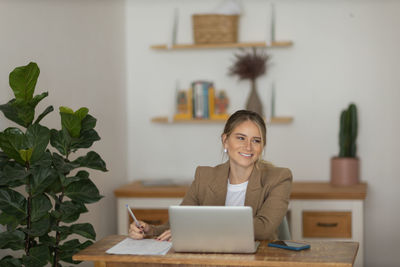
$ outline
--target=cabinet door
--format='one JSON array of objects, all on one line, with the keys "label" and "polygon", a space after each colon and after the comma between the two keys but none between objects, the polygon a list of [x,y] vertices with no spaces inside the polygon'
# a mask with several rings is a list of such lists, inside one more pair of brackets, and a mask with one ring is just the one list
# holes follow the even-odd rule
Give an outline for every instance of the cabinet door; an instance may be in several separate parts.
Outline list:
[{"label": "cabinet door", "polygon": [[303,237],[308,238],[352,238],[351,227],[351,212],[344,212],[328,211],[324,212],[318,211],[303,211],[302,217],[303,219]]}]

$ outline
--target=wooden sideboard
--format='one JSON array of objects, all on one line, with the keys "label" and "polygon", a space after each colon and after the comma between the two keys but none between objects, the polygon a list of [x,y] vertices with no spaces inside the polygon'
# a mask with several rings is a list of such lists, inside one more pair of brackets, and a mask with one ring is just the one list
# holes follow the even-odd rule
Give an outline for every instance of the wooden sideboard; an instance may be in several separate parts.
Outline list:
[{"label": "wooden sideboard", "polygon": [[[353,186],[345,187],[332,186],[327,182],[294,182],[292,188],[290,199],[289,210],[287,215],[293,240],[321,241],[325,240],[340,241],[356,241],[360,244],[355,266],[359,267],[363,266],[364,248],[364,201],[366,197],[367,187],[367,183],[361,183]],[[179,205],[187,190],[189,185],[144,186],[141,181],[136,181],[118,188],[114,191],[117,201],[118,223],[118,234],[126,235],[129,224],[131,220],[126,209],[125,205],[129,204],[138,218],[153,224],[161,224],[168,220],[168,212],[167,210],[170,205]]]}]

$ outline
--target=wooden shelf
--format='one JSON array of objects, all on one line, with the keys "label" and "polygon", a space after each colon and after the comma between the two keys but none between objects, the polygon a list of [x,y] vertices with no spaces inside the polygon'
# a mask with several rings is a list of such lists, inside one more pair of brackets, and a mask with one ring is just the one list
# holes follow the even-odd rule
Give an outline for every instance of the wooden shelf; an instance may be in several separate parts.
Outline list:
[{"label": "wooden shelf", "polygon": [[[221,123],[225,123],[226,119],[212,119],[214,120],[208,119],[202,119],[182,120],[171,120],[167,117],[165,116],[161,116],[163,117],[155,117],[151,119],[151,122],[155,123],[166,124],[206,124]],[[270,119],[270,121],[266,123],[269,124],[288,124],[292,122],[293,121],[293,117],[274,117]]]},{"label": "wooden shelf", "polygon": [[169,48],[166,44],[157,45],[153,45],[149,48],[159,50],[170,50],[193,49],[216,48],[235,48],[258,47],[288,47],[293,45],[293,41],[277,41],[270,43],[272,44],[268,46],[266,42],[256,42],[236,43],[232,43],[210,44],[177,44],[173,45]]},{"label": "wooden shelf", "polygon": [[273,117],[271,118],[269,123],[267,121],[267,124],[287,124],[291,123],[293,121],[293,117]]}]

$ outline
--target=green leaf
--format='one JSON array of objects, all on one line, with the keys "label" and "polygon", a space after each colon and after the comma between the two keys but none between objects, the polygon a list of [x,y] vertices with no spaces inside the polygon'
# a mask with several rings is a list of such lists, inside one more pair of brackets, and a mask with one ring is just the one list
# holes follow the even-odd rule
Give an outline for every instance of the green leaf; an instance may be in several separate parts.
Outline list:
[{"label": "green leaf", "polygon": [[44,194],[40,194],[32,198],[31,215],[31,221],[34,222],[39,220],[43,217],[48,214],[48,212],[52,207],[52,205],[50,199]]},{"label": "green leaf", "polygon": [[25,167],[16,162],[7,162],[5,166],[4,165],[3,170],[0,170],[0,186],[5,186],[16,187],[22,185],[26,183],[26,178],[29,174],[30,173],[26,171]]},{"label": "green leaf", "polygon": [[8,158],[7,154],[0,150],[0,170],[4,168],[4,166],[8,164],[9,162],[9,156]]},{"label": "green leaf", "polygon": [[60,113],[61,117],[62,127],[66,129],[71,136],[76,138],[79,137],[81,128],[81,122],[79,118],[75,114],[65,113]]},{"label": "green leaf", "polygon": [[15,216],[6,214],[5,212],[1,212],[0,215],[0,224],[8,226],[7,227],[7,231],[11,231],[15,230],[17,226],[21,223],[21,220],[17,219]]},{"label": "green leaf", "polygon": [[56,241],[55,237],[50,236],[46,234],[39,237],[39,243],[43,245],[45,245],[49,247],[53,247],[55,245]]},{"label": "green leaf", "polygon": [[61,214],[60,219],[62,222],[69,223],[76,221],[80,216],[81,213],[85,213],[88,211],[84,204],[79,202],[71,201],[64,201],[64,202],[60,204],[60,210]]},{"label": "green leaf", "polygon": [[66,239],[71,233],[70,228],[67,226],[62,226],[58,227],[54,228],[56,229],[52,229],[54,230],[58,232],[59,232],[60,236],[60,240],[62,241]]},{"label": "green leaf", "polygon": [[74,261],[72,260],[72,256],[77,253],[81,250],[93,244],[93,242],[89,241],[87,241],[81,244],[77,239],[73,239],[73,240],[68,241],[61,245],[60,248],[60,259],[65,262],[77,264],[81,262],[79,261]]},{"label": "green leaf", "polygon": [[18,117],[23,123],[21,124],[20,125],[26,128],[31,124],[34,118],[35,112],[35,108],[30,105],[31,104],[27,103],[18,102],[17,101],[12,104],[15,108],[16,113]]},{"label": "green leaf", "polygon": [[[40,101],[49,94],[46,92],[36,96],[35,97],[27,102],[28,103],[23,102],[19,102],[14,99],[10,100],[7,104],[0,105],[0,109],[8,119],[26,128],[31,124],[34,118],[35,113],[35,109],[39,101]],[[41,114],[40,119],[45,115],[46,114]],[[45,112],[49,111],[47,108]],[[37,121],[38,123],[39,117]]]},{"label": "green leaf", "polygon": [[8,255],[4,257],[0,260],[0,267],[18,267],[22,266],[22,262],[21,259],[15,258],[9,255]]},{"label": "green leaf", "polygon": [[67,129],[71,137],[77,138],[80,136],[82,120],[85,118],[88,113],[88,109],[84,107],[74,112],[70,108],[66,107],[60,107],[61,123],[63,128]]},{"label": "green leaf", "polygon": [[15,68],[9,75],[9,82],[17,101],[27,102],[32,99],[35,88],[40,71],[36,63],[30,62],[28,65]]},{"label": "green leaf", "polygon": [[50,139],[50,130],[46,127],[42,126],[38,124],[33,124],[28,127],[26,134],[26,140],[29,148],[33,148],[32,156],[31,158],[31,162],[33,163],[39,160],[43,155],[46,149]]},{"label": "green leaf", "polygon": [[107,171],[105,162],[101,159],[100,155],[93,151],[89,151],[86,156],[80,157],[73,161],[73,163],[75,163],[79,165],[81,167],[85,167],[89,168],[103,171]]},{"label": "green leaf", "polygon": [[94,183],[90,180],[89,179],[85,179],[80,181],[74,182],[68,185],[65,189],[65,195],[71,199],[77,202],[92,203],[96,202],[102,198],[103,197],[99,195],[99,192],[97,188]]},{"label": "green leaf", "polygon": [[80,171],[75,175],[77,176],[68,177],[64,178],[62,182],[63,186],[65,187],[69,185],[70,183],[86,179],[90,178],[89,177],[89,173],[86,171]]},{"label": "green leaf", "polygon": [[67,174],[72,170],[79,167],[79,164],[74,162],[70,162],[69,160],[65,159],[56,153],[53,153],[53,163],[58,173],[63,174]]},{"label": "green leaf", "polygon": [[89,239],[95,240],[96,236],[95,230],[94,230],[93,226],[89,223],[83,223],[79,224],[75,224],[71,226],[70,227],[70,231],[73,233],[80,235]]},{"label": "green leaf", "polygon": [[61,218],[62,214],[61,212],[54,210],[52,211],[51,211],[50,215],[57,220],[59,220]]},{"label": "green leaf", "polygon": [[38,237],[43,235],[49,232],[50,231],[51,223],[51,219],[49,214],[47,214],[40,219],[40,220],[33,222],[32,222],[30,230],[27,230],[27,234],[28,233],[33,236]]},{"label": "green leaf", "polygon": [[38,117],[34,123],[34,124],[38,124],[45,116],[54,110],[53,106],[48,106]]},{"label": "green leaf", "polygon": [[29,162],[31,158],[33,149],[31,148],[24,150],[19,150],[19,153],[22,160],[26,162]]},{"label": "green leaf", "polygon": [[91,147],[94,142],[100,140],[100,136],[98,134],[94,129],[97,120],[95,118],[88,114],[82,121],[82,127],[80,137],[77,139],[73,139],[71,145],[71,149],[75,150],[81,148],[87,148]]},{"label": "green leaf", "polygon": [[3,249],[9,248],[13,250],[19,250],[24,248],[24,241],[25,235],[22,231],[16,230],[12,231],[0,232],[0,248]]},{"label": "green leaf", "polygon": [[48,92],[44,92],[39,95],[34,96],[32,100],[30,100],[28,104],[29,104],[30,107],[34,110],[38,103],[42,100],[48,96]]},{"label": "green leaf", "polygon": [[81,121],[85,118],[88,113],[89,110],[85,107],[83,107],[79,109],[74,113],[80,120]]},{"label": "green leaf", "polygon": [[88,223],[84,223],[80,224],[76,224],[69,226],[62,226],[55,229],[61,233],[60,237],[62,241],[63,240],[66,239],[69,235],[73,234],[77,234],[87,238],[90,239],[95,240],[96,236],[96,234],[92,225]]},{"label": "green leaf", "polygon": [[12,127],[5,129],[1,134],[0,132],[0,147],[7,155],[9,157],[13,159],[22,164],[26,164],[25,163],[21,157],[19,151],[22,149],[28,149],[26,139],[24,134],[20,129]]},{"label": "green leaf", "polygon": [[95,130],[92,129],[84,132],[81,132],[81,134],[79,138],[73,138],[71,141],[71,150],[75,151],[80,148],[87,148],[91,147],[94,142],[100,140],[100,136],[98,134]]},{"label": "green leaf", "polygon": [[51,137],[50,142],[52,146],[58,150],[61,154],[65,156],[69,153],[71,142],[71,138],[67,130],[65,128],[59,131],[58,131],[54,129],[51,130]]},{"label": "green leaf", "polygon": [[19,219],[23,219],[27,217],[26,210],[26,200],[24,196],[17,192],[7,188],[0,188],[0,210],[1,210],[10,215],[12,215]]},{"label": "green leaf", "polygon": [[53,161],[51,152],[47,149],[40,159],[40,160],[37,161],[32,163],[31,166],[33,168],[50,168],[52,167]]},{"label": "green leaf", "polygon": [[33,247],[30,249],[29,256],[23,255],[23,256],[22,260],[25,266],[34,267],[41,267],[46,265],[49,260],[50,262],[50,254],[49,249],[48,247],[44,245],[40,245],[40,246]]},{"label": "green leaf", "polygon": [[1,105],[0,104],[0,109],[3,113],[5,116],[5,117],[21,126],[26,127],[30,124],[26,122],[22,119],[21,118],[20,114],[23,113],[23,109],[19,107],[17,107],[15,103],[15,99],[13,99],[8,102],[8,103]]},{"label": "green leaf", "polygon": [[31,194],[34,196],[41,193],[45,192],[47,188],[55,182],[56,182],[57,178],[57,173],[52,168],[48,167],[49,168],[40,167],[36,167],[31,169],[32,175],[32,179],[31,177],[30,182]]},{"label": "green leaf", "polygon": [[60,113],[73,114],[74,114],[74,111],[70,108],[63,106],[59,107],[59,109]]},{"label": "green leaf", "polygon": [[94,129],[96,125],[97,119],[90,115],[90,114],[86,114],[88,115],[82,119],[81,128],[81,132],[85,132]]},{"label": "green leaf", "polygon": [[55,201],[59,199],[58,198],[56,194],[61,192],[63,189],[61,182],[58,176],[57,176],[51,184],[47,187],[45,192],[51,196]]}]

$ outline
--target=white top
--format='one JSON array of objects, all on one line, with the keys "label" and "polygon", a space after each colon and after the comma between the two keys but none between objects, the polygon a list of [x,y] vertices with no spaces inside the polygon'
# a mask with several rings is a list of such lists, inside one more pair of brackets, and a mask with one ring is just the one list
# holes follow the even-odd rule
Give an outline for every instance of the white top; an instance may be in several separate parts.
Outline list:
[{"label": "white top", "polygon": [[248,183],[248,181],[245,182],[240,184],[230,184],[230,180],[228,178],[228,185],[225,206],[244,206],[246,191]]}]

